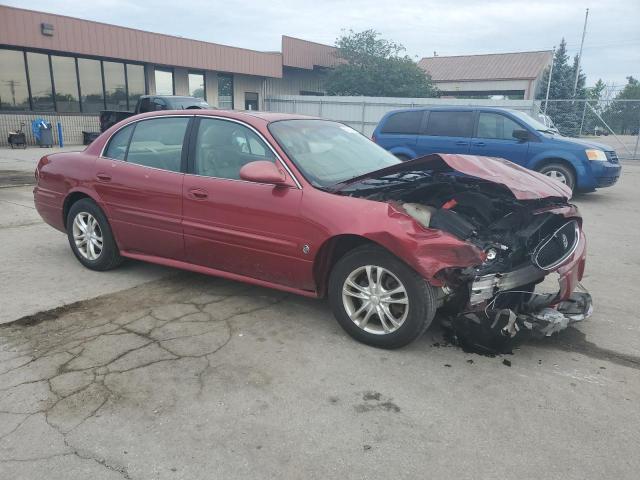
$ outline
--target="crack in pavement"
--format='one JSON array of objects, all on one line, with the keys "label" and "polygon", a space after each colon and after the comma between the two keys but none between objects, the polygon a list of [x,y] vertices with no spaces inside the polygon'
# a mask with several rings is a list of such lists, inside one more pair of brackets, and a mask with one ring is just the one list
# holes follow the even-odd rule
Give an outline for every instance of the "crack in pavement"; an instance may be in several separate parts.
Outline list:
[{"label": "crack in pavement", "polygon": [[[111,411],[132,392],[122,391],[113,379],[160,364],[190,360],[202,360],[193,366],[192,374],[197,383],[196,397],[200,397],[206,386],[206,377],[211,368],[212,358],[230,344],[235,334],[234,320],[240,317],[250,318],[254,314],[274,307],[287,298],[287,294],[205,277],[183,274],[92,300],[83,301],[25,317],[11,324],[0,326],[0,414],[23,416],[0,436],[0,463],[18,462],[26,463],[58,458],[77,458],[91,461],[127,479],[132,478],[127,464],[110,455],[100,454],[100,444],[87,444],[74,437],[89,421],[99,419],[103,411]],[[26,440],[34,430],[44,439],[31,445]],[[189,278],[189,286],[179,286],[185,278]]]}]

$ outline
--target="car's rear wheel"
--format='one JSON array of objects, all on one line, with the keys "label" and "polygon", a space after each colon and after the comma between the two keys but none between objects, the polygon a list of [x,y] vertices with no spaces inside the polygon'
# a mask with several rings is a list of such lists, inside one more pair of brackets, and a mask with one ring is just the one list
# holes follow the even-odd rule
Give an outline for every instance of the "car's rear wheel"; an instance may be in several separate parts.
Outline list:
[{"label": "car's rear wheel", "polygon": [[575,186],[575,176],[572,170],[567,166],[563,164],[559,163],[549,163],[540,168],[539,172],[564,184],[571,188],[572,191]]},{"label": "car's rear wheel", "polygon": [[93,270],[102,271],[113,269],[121,264],[123,260],[116,244],[110,227],[105,215],[96,203],[86,197],[74,203],[69,210],[67,217],[67,232],[70,246],[75,256],[84,266]]},{"label": "car's rear wheel", "polygon": [[332,270],[329,281],[329,298],[334,315],[342,327],[356,340],[372,346],[384,348],[398,348],[408,344],[420,336],[432,322],[436,310],[435,295],[431,286],[413,270],[401,261],[380,247],[374,246],[362,246],[347,254],[338,261]]}]

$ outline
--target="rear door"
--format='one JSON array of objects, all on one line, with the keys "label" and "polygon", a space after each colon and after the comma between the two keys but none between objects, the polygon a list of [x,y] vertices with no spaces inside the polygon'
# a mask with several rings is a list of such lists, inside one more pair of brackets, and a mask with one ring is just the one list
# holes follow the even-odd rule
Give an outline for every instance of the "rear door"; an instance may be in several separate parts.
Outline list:
[{"label": "rear door", "polygon": [[182,209],[182,187],[186,162],[186,151],[184,145],[191,116],[168,116],[139,121],[125,127],[112,136],[103,154],[96,162],[96,179],[95,188],[106,207],[109,220],[121,250],[174,259],[184,259],[184,246],[181,223]]},{"label": "rear door", "polygon": [[417,152],[420,156],[435,153],[453,153],[464,154],[469,153],[471,137],[473,132],[474,112],[471,110],[431,110],[428,115],[424,132],[418,136],[417,143]]},{"label": "rear door", "polygon": [[424,115],[424,110],[413,110],[394,113],[387,117],[376,136],[376,143],[402,159],[411,159],[415,156],[417,137],[421,127]]},{"label": "rear door", "polygon": [[525,165],[528,155],[529,141],[525,141],[519,140],[513,137],[513,130],[526,130],[526,128],[513,119],[501,113],[495,112],[486,112],[480,111],[478,117],[476,131],[471,143],[470,154],[494,157],[500,157],[521,165]]}]

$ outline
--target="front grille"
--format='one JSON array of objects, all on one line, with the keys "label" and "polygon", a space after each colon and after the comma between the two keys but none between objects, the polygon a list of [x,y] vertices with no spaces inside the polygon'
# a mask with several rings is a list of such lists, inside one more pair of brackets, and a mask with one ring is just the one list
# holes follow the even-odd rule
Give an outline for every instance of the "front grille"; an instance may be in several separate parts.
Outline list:
[{"label": "front grille", "polygon": [[534,251],[531,257],[534,264],[544,270],[551,270],[557,267],[575,251],[579,240],[579,226],[577,220],[571,220],[564,224],[553,233],[541,241]]},{"label": "front grille", "polygon": [[614,151],[606,151],[605,154],[608,161],[615,164],[619,163],[619,159],[616,152]]}]

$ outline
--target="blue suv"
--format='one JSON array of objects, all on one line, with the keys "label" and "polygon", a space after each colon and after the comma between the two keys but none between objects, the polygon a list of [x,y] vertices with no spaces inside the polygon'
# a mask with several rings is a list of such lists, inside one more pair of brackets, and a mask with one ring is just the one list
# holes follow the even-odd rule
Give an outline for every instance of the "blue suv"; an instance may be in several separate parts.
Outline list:
[{"label": "blue suv", "polygon": [[503,158],[561,181],[576,191],[586,192],[615,184],[620,176],[621,169],[616,152],[606,145],[562,136],[528,115],[512,109],[476,107],[430,107],[426,108],[398,110],[387,113],[378,124],[372,137],[375,142],[401,159],[406,160],[434,153],[450,153],[478,155]]}]

